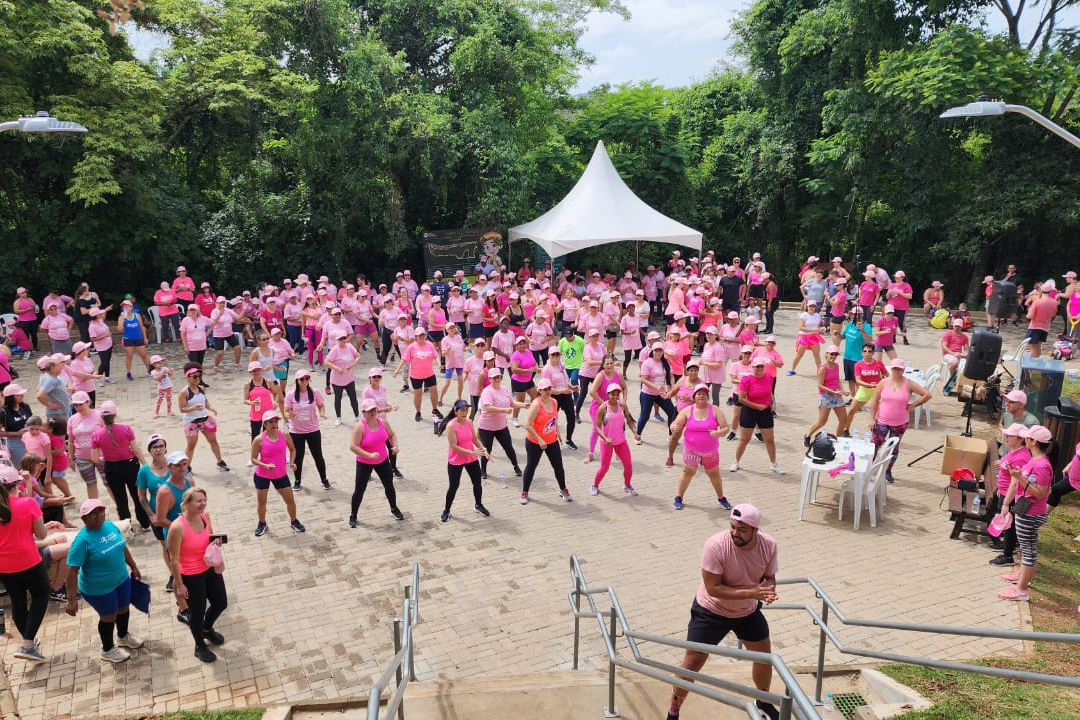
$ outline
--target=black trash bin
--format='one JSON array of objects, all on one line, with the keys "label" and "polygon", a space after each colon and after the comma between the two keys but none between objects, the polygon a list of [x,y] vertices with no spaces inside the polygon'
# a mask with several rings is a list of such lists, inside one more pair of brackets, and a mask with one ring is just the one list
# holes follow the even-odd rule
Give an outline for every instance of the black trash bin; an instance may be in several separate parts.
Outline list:
[{"label": "black trash bin", "polygon": [[1056,478],[1060,477],[1064,467],[1074,455],[1074,450],[1080,439],[1080,406],[1068,399],[1062,399],[1058,405],[1045,407],[1043,423],[1050,431],[1053,437],[1054,443],[1053,451],[1050,457]]}]

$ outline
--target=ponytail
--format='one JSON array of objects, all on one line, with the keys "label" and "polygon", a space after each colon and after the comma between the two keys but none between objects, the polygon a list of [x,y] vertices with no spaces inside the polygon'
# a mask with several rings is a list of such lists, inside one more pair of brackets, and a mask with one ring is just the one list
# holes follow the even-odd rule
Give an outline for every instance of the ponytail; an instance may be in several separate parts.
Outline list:
[{"label": "ponytail", "polygon": [[12,520],[12,513],[9,500],[9,494],[10,490],[8,485],[0,484],[0,525],[6,525]]},{"label": "ponytail", "polygon": [[434,434],[437,436],[441,436],[444,434],[445,430],[451,420],[452,421],[455,417],[455,413],[449,413],[441,419],[434,429]]}]

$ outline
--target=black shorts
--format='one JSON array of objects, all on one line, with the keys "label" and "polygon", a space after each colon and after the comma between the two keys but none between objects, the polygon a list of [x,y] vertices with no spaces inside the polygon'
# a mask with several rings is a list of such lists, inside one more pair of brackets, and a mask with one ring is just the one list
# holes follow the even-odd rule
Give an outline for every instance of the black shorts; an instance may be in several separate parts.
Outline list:
[{"label": "black shorts", "polygon": [[616,339],[619,335],[619,331],[613,330],[605,330],[605,339]]},{"label": "black shorts", "polygon": [[767,407],[763,410],[759,410],[748,407],[744,405],[740,411],[739,424],[740,428],[745,428],[772,429],[774,426],[774,420],[771,409]]},{"label": "black shorts", "polygon": [[762,299],[765,297],[765,286],[762,284],[751,284],[749,287],[749,298]]},{"label": "black shorts", "polygon": [[122,346],[126,348],[129,347],[133,348],[138,347],[145,347],[145,340],[140,338],[141,339],[134,339],[122,338]]},{"label": "black shorts", "polygon": [[222,351],[226,349],[226,346],[231,347],[236,347],[239,345],[239,341],[234,334],[226,337],[213,337],[213,346],[216,351]]},{"label": "black shorts", "polygon": [[845,321],[843,316],[838,317],[830,314],[829,317],[830,323],[834,325],[842,325]]},{"label": "black shorts", "polygon": [[152,532],[155,538],[163,542],[165,541],[165,537],[164,528],[156,526],[152,526]]},{"label": "black shorts", "polygon": [[687,319],[686,328],[692,333],[696,333],[700,330],[701,322],[699,318],[692,316]]},{"label": "black shorts", "polygon": [[427,330],[427,339],[436,345],[440,344],[445,335],[445,331],[439,330]]},{"label": "black shorts", "polygon": [[759,642],[769,638],[769,627],[760,605],[749,615],[739,618],[729,618],[713,614],[698,604],[695,598],[692,604],[691,615],[687,630],[687,641],[713,645],[718,645],[728,633],[733,631],[738,639],[744,642]]},{"label": "black shorts", "polygon": [[856,380],[855,369],[855,365],[857,361],[849,360],[843,360],[844,376],[845,381],[853,382]]},{"label": "black shorts", "polygon": [[485,338],[485,329],[481,323],[468,323],[468,338],[472,339]]},{"label": "black shorts", "polygon": [[254,474],[254,482],[256,490],[268,490],[272,483],[274,488],[280,490],[286,489],[290,487],[289,479],[287,475],[276,478],[264,478]]},{"label": "black shorts", "polygon": [[895,351],[895,346],[890,344],[886,346],[881,346],[875,345],[874,349],[875,353],[880,352],[886,352],[886,353]]},{"label": "black shorts", "polygon": [[523,393],[536,386],[533,380],[519,381],[511,378],[511,388],[514,393]]},{"label": "black shorts", "polygon": [[498,326],[484,326],[483,330],[485,338],[492,338],[498,329]]},{"label": "black shorts", "polygon": [[1031,341],[1029,342],[1040,344],[1046,341],[1048,337],[1048,332],[1043,330],[1027,329],[1025,337]]},{"label": "black shorts", "polygon": [[410,378],[409,381],[413,390],[435,387],[437,382],[436,375],[434,375],[424,378]]}]

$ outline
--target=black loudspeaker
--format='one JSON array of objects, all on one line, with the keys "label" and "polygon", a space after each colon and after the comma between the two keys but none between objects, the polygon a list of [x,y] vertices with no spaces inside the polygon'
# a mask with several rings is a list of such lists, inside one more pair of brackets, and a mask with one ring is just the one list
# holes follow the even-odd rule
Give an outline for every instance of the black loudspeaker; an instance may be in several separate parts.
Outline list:
[{"label": "black loudspeaker", "polygon": [[[963,375],[971,380],[984,381],[993,374],[1000,359],[1002,344],[1002,339],[1000,335],[985,328],[975,329],[971,342],[968,356],[964,368]],[[1015,286],[1013,286],[1014,294],[1015,301]]]},{"label": "black loudspeaker", "polygon": [[988,313],[995,318],[1007,319],[1017,312],[1017,286],[1010,282],[994,281],[991,294],[988,301]]}]

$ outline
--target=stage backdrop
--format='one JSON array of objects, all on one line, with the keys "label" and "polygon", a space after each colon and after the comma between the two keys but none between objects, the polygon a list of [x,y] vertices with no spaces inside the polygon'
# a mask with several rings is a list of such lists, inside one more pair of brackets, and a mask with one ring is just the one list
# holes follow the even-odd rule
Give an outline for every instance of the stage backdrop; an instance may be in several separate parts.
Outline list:
[{"label": "stage backdrop", "polygon": [[431,278],[436,270],[442,271],[444,277],[452,277],[457,270],[463,270],[467,276],[474,276],[481,255],[486,256],[485,264],[489,263],[496,267],[506,262],[505,244],[500,233],[495,228],[472,228],[466,229],[425,231],[423,235],[426,277]]}]

